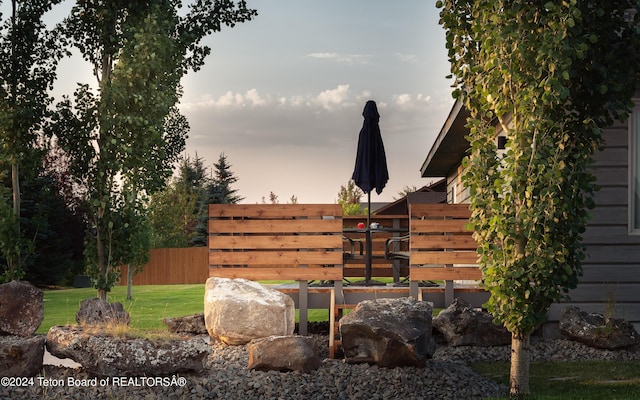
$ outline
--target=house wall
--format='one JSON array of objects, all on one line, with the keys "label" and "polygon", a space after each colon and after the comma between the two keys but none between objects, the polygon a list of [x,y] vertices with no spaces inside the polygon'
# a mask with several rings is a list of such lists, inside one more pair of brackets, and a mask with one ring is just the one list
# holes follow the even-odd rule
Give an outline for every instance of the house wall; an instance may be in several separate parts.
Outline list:
[{"label": "house wall", "polygon": [[633,322],[640,329],[640,235],[629,235],[629,136],[629,124],[620,122],[604,131],[605,148],[596,154],[593,172],[601,189],[595,196],[596,207],[592,212],[592,217],[583,236],[583,242],[586,246],[587,256],[583,263],[583,273],[578,288],[570,292],[571,303],[554,304],[549,313],[549,320],[557,321],[563,309],[569,304],[576,305],[584,311],[599,313]]},{"label": "house wall", "polygon": [[[549,323],[545,327],[545,334],[552,335],[557,334],[557,323],[563,310],[570,305],[574,305],[587,312],[598,313],[631,321],[640,331],[640,235],[629,235],[629,125],[625,122],[619,122],[604,131],[605,148],[594,156],[593,172],[601,189],[595,196],[596,207],[591,211],[592,217],[583,236],[583,242],[586,246],[587,256],[583,263],[583,275],[577,288],[569,293],[571,300],[567,302],[556,303],[551,306],[548,316]],[[460,181],[461,165],[452,170],[447,178],[447,202],[469,203],[468,190],[464,189]]]},{"label": "house wall", "polygon": [[455,204],[460,203],[469,203],[470,201],[469,197],[470,197],[468,188],[464,187],[462,180],[462,165],[458,163],[457,167],[452,170],[450,174],[447,178],[447,203]]}]

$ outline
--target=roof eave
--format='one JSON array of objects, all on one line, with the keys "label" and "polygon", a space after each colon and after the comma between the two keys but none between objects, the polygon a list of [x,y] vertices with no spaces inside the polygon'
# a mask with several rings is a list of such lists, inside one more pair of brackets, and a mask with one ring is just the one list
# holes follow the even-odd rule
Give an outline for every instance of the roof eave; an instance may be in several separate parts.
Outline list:
[{"label": "roof eave", "polygon": [[469,113],[460,100],[456,100],[446,120],[420,169],[422,177],[444,177],[448,176],[449,172],[458,165],[469,149],[470,145],[466,138],[469,131],[466,126]]}]

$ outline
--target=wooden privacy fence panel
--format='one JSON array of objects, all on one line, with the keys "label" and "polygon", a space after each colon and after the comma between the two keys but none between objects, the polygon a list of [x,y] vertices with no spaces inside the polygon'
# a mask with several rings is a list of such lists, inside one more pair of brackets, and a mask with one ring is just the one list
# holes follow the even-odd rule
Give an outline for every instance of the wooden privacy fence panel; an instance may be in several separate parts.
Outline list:
[{"label": "wooden privacy fence panel", "polygon": [[[151,249],[149,263],[145,265],[144,270],[133,277],[133,285],[161,285],[184,284],[201,284],[205,282],[208,277],[208,248],[204,247],[192,247],[188,248],[165,248]],[[127,272],[127,266],[122,266],[120,284],[126,286]]]},{"label": "wooden privacy fence panel", "polygon": [[343,259],[342,214],[341,206],[336,204],[300,205],[296,204],[278,205],[219,205],[211,204],[209,208],[209,254],[210,276],[259,280],[341,280]]},{"label": "wooden privacy fence panel", "polygon": [[416,294],[418,290],[418,282],[425,280],[445,280],[445,303],[448,304],[453,301],[455,288],[453,280],[482,280],[482,274],[477,264],[477,244],[472,236],[472,232],[466,228],[471,213],[467,204],[411,204],[410,209],[410,277],[412,288],[412,294]]},{"label": "wooden privacy fence panel", "polygon": [[308,282],[313,280],[332,281],[336,288],[342,288],[343,267],[342,207],[338,204],[329,204],[304,205],[298,204],[276,205],[243,205],[239,204],[221,205],[211,204],[209,208],[209,277],[242,278],[252,280],[298,280],[297,292],[300,315],[299,333],[306,336],[309,298]]}]

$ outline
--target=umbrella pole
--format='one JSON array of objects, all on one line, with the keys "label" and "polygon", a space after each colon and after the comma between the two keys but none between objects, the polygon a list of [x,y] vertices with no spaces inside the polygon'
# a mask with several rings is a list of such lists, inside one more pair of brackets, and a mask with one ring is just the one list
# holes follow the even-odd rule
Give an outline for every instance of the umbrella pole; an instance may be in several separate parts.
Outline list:
[{"label": "umbrella pole", "polygon": [[371,191],[369,191],[368,194],[367,220],[366,233],[366,240],[367,252],[365,268],[365,285],[369,284],[371,280],[372,270],[371,272],[372,262],[372,244],[371,221]]}]

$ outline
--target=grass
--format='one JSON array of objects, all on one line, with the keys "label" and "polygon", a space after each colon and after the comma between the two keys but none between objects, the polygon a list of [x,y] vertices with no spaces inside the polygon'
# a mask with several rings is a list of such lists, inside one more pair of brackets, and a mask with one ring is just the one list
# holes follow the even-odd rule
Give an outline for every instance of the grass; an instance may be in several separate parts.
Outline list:
[{"label": "grass", "polygon": [[[115,286],[108,296],[108,302],[121,302],[131,318],[131,328],[149,331],[167,329],[162,322],[162,318],[184,316],[203,312],[204,290],[204,284],[188,285],[133,286],[133,300],[126,300],[126,286]],[[83,299],[96,297],[96,290],[91,288],[83,289],[48,290],[44,291],[44,320],[36,333],[46,333],[51,326],[59,325],[76,324],[75,316]]]},{"label": "grass", "polygon": [[[640,368],[640,361],[625,362],[617,361],[589,361],[587,362],[536,362],[531,364],[530,379],[531,399],[538,400],[617,400],[636,399],[640,398],[640,376],[638,372]],[[471,368],[480,374],[505,385],[509,386],[509,363],[505,362],[474,363]]]},{"label": "grass", "polygon": [[[204,294],[204,284],[194,284],[192,285],[161,285],[133,286],[132,300],[126,300],[126,286],[115,286],[108,296],[108,302],[121,302],[131,318],[130,326],[133,330],[148,331],[167,330],[162,320],[166,318],[184,316],[203,312]],[[78,289],[44,290],[44,319],[36,333],[46,333],[52,326],[76,324],[75,316],[83,299],[96,297],[96,290],[91,288]],[[309,321],[328,321],[328,314],[327,310],[309,310]]]},{"label": "grass", "polygon": [[[629,362],[611,361],[599,361],[595,362],[553,362],[535,363],[531,364],[530,379],[532,399],[541,400],[590,400],[615,399],[619,400],[640,398],[640,361]],[[114,287],[109,296],[109,302],[119,301],[131,315],[131,329],[153,336],[153,332],[166,331],[166,327],[162,322],[162,318],[184,316],[203,312],[204,284],[191,285],[143,286],[133,286],[133,301],[126,300],[126,287],[120,286]],[[44,291],[45,309],[45,318],[37,332],[46,333],[52,325],[76,324],[75,315],[82,300],[96,296],[95,289],[64,289]],[[505,362],[475,363],[471,367],[480,374],[508,386],[509,380],[509,363]],[[309,321],[328,321],[327,310],[309,310]]]}]

